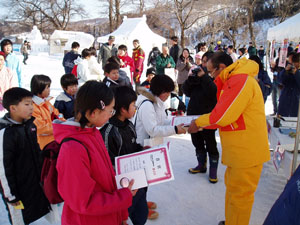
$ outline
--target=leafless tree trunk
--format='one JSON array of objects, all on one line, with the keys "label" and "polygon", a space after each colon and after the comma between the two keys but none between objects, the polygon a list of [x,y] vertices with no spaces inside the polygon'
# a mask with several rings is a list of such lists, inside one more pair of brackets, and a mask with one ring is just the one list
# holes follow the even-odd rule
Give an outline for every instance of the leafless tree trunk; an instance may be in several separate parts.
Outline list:
[{"label": "leafless tree trunk", "polygon": [[115,14],[116,20],[115,29],[117,29],[121,23],[121,19],[120,8],[120,0],[115,0]]},{"label": "leafless tree trunk", "polygon": [[113,32],[114,28],[113,13],[113,0],[109,0],[109,29],[110,33]]}]

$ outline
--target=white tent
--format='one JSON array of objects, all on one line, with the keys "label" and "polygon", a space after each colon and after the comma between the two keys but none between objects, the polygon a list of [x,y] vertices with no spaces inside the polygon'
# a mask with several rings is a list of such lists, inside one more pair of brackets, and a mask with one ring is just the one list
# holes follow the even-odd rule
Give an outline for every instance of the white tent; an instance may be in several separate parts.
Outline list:
[{"label": "white tent", "polygon": [[286,38],[290,39],[288,40],[290,41],[299,42],[300,40],[300,13],[299,13],[292,17],[291,17],[278,25],[271,28],[269,28],[267,38],[267,40],[271,42],[271,41],[275,40],[277,42],[281,42]]},{"label": "white tent", "polygon": [[132,54],[133,44],[132,44],[134,39],[138,39],[142,48],[145,52],[146,56],[144,66],[144,73],[147,67],[147,61],[149,52],[151,51],[153,47],[158,47],[161,51],[162,43],[166,43],[166,39],[155,33],[150,29],[146,22],[146,17],[144,14],[143,17],[137,18],[130,18],[124,17],[123,22],[118,29],[111,33],[105,36],[98,37],[97,42],[102,43],[106,43],[110,35],[115,36],[115,45],[119,45],[123,44],[127,46],[129,56],[133,55]]},{"label": "white tent", "polygon": [[50,54],[62,53],[66,50],[71,50],[71,45],[73,41],[77,41],[80,45],[79,53],[80,52],[85,48],[88,48],[92,46],[94,41],[94,37],[92,35],[82,32],[73,31],[55,30],[53,34],[51,35],[50,40]]}]

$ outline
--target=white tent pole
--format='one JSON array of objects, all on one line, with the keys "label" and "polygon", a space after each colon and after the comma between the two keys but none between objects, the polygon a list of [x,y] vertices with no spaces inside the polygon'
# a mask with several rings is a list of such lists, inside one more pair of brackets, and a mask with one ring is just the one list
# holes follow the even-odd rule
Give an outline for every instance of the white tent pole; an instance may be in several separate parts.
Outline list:
[{"label": "white tent pole", "polygon": [[294,151],[293,155],[292,168],[292,174],[293,174],[297,167],[297,161],[299,145],[300,131],[300,101],[299,99],[298,115],[297,121],[297,125],[295,141]]}]

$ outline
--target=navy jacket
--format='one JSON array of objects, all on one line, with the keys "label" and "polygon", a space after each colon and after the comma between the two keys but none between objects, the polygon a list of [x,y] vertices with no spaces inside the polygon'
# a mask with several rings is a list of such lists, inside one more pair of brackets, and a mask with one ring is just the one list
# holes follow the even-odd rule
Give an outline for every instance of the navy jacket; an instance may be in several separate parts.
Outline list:
[{"label": "navy jacket", "polygon": [[283,85],[284,86],[281,92],[279,100],[278,113],[279,115],[289,117],[297,117],[298,113],[298,109],[300,93],[300,70],[297,71],[296,74],[292,74],[285,70],[285,69],[279,73],[279,79]]},{"label": "navy jacket", "polygon": [[266,219],[265,220],[263,225],[300,225],[300,165],[297,169],[284,188],[284,190],[275,203],[271,209]]},{"label": "navy jacket", "polygon": [[65,119],[68,119],[74,117],[74,101],[75,99],[71,96],[66,93],[67,92],[63,92],[58,96],[57,97],[55,101],[54,106],[54,107],[58,109],[60,113],[62,113]]},{"label": "navy jacket", "polygon": [[266,101],[267,97],[271,94],[272,88],[272,83],[269,76],[268,75],[267,71],[261,70],[260,70],[258,75],[259,83],[260,88],[261,88],[264,100],[264,102]]},{"label": "navy jacket", "polygon": [[67,53],[66,54],[63,59],[63,63],[62,63],[64,67],[65,71],[66,74],[70,74],[71,73],[73,68],[75,64],[74,65],[74,60],[75,60],[79,57],[81,57],[79,56],[81,55],[76,52],[72,50],[73,51],[71,51]]},{"label": "navy jacket", "polygon": [[46,197],[40,184],[41,168],[41,162],[40,149],[37,140],[36,127],[33,122],[34,121],[34,117],[22,123],[19,123],[11,119],[7,113],[0,121],[0,167],[2,172],[0,175],[0,180],[2,185],[0,185],[0,191],[5,200],[5,204],[17,202],[21,200],[24,206],[21,214],[14,212],[14,209],[10,208],[10,217],[23,220],[26,225],[42,217],[48,213],[50,209],[50,205]]},{"label": "navy jacket", "polygon": [[102,127],[100,131],[101,133],[107,149],[113,165],[115,164],[115,157],[128,154],[134,153],[143,150],[142,146],[135,141],[137,137],[134,125],[127,118],[124,122],[117,119],[116,116],[115,116],[110,119],[108,123]]},{"label": "navy jacket", "polygon": [[188,78],[184,83],[182,87],[183,92],[186,96],[190,97],[190,100],[187,109],[187,115],[200,115],[208,113],[210,113],[215,106],[217,102],[217,88],[211,77],[207,74],[206,74],[201,77],[196,76],[192,75],[188,77]]}]

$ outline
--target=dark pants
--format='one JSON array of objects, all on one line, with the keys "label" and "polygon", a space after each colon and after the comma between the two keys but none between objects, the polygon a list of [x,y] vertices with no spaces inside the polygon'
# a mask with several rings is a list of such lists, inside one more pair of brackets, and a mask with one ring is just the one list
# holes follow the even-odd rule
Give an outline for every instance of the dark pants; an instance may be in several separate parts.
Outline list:
[{"label": "dark pants", "polygon": [[191,133],[192,142],[196,149],[196,155],[199,156],[199,155],[208,153],[209,157],[212,158],[219,158],[219,154],[215,137],[215,131],[217,130],[203,129],[205,130],[192,134]]},{"label": "dark pants", "polygon": [[23,58],[23,62],[25,65],[28,58],[28,53],[23,53],[24,59]]},{"label": "dark pants", "polygon": [[183,84],[178,84],[178,96],[183,96],[183,92],[182,88]]},{"label": "dark pants", "polygon": [[129,213],[129,216],[131,220],[134,225],[143,225],[146,223],[148,215],[148,208],[146,198],[146,192],[147,188],[143,188],[139,189],[134,197],[133,196],[132,202],[132,206],[128,209]]},{"label": "dark pants", "polygon": [[278,87],[277,81],[275,81],[277,80],[273,81],[272,88],[272,96],[273,110],[274,114],[277,114],[278,110],[278,102],[280,91]]}]

